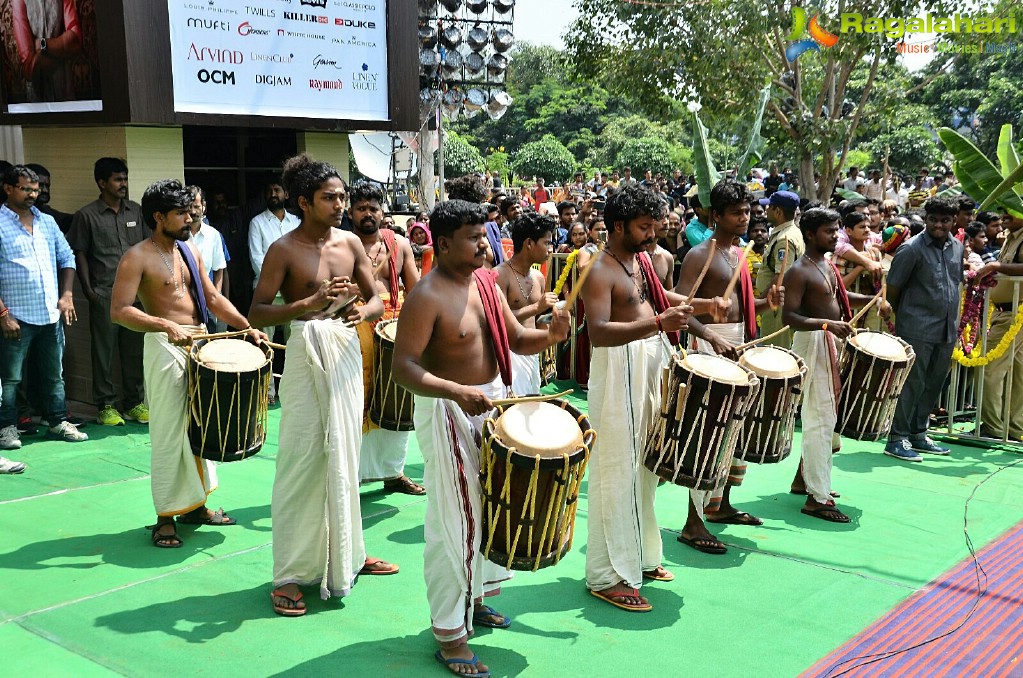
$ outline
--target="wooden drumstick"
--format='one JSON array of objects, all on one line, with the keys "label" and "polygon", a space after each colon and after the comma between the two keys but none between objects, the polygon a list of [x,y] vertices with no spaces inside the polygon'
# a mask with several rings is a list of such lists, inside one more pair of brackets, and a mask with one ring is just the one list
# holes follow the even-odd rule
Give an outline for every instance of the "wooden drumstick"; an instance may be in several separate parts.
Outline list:
[{"label": "wooden drumstick", "polygon": [[736,352],[740,352],[768,340],[776,337],[784,333],[790,329],[790,325],[785,325],[784,327],[770,334],[739,345],[735,347]]},{"label": "wooden drumstick", "polygon": [[534,402],[544,402],[562,397],[573,393],[575,389],[568,389],[559,393],[533,396],[527,396],[513,397],[501,399],[491,399],[491,403],[495,406],[502,406]]},{"label": "wooden drumstick", "polygon": [[249,330],[241,330],[237,331],[229,331],[217,333],[199,334],[191,335],[190,340],[194,341],[206,339],[217,339],[234,337],[247,334]]},{"label": "wooden drumstick", "polygon": [[596,260],[595,256],[582,269],[572,289],[569,293],[565,300],[557,302],[555,307],[560,310],[573,307],[580,292]]},{"label": "wooden drumstick", "polygon": [[261,342],[272,348],[276,350],[285,350],[287,345],[280,344],[273,342],[269,341],[265,341]]},{"label": "wooden drumstick", "polygon": [[735,287],[742,272],[742,266],[745,262],[747,257],[753,246],[753,241],[751,240],[743,251],[743,255],[738,260],[735,271],[734,271],[722,297],[726,301],[730,299],[734,291]]},{"label": "wooden drumstick", "polygon": [[883,290],[875,295],[859,312],[858,311],[848,323],[853,326],[882,298]]},{"label": "wooden drumstick", "polygon": [[701,271],[690,291],[689,295],[685,297],[685,301],[682,303],[689,303],[695,296],[708,272],[714,257],[716,247],[716,243],[712,243],[708,251],[708,255]]}]

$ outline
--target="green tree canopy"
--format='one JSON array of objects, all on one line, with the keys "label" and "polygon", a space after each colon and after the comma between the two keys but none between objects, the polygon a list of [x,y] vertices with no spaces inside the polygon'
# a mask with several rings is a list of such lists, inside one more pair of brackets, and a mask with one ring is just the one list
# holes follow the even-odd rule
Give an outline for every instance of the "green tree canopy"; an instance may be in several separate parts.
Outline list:
[{"label": "green tree canopy", "polygon": [[512,164],[512,168],[516,175],[523,178],[542,177],[549,183],[556,181],[563,182],[575,172],[576,162],[574,157],[567,147],[550,134],[546,134],[540,140],[527,143],[516,152]]},{"label": "green tree canopy", "polygon": [[455,177],[477,172],[483,172],[485,165],[481,153],[465,139],[456,133],[448,131],[446,135],[443,149],[445,169],[445,175],[449,177]]}]

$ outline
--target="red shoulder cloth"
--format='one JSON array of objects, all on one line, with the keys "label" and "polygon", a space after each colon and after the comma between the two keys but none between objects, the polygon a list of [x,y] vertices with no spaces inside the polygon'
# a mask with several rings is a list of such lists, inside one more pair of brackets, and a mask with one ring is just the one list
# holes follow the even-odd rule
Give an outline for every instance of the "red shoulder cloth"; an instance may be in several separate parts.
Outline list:
[{"label": "red shoulder cloth", "polygon": [[512,382],[511,359],[510,346],[499,295],[497,289],[497,272],[491,269],[480,268],[473,273],[483,305],[488,328],[490,332],[502,381],[506,387],[510,387]]},{"label": "red shoulder cloth", "polygon": [[835,274],[837,282],[836,294],[840,307],[842,315],[842,320],[849,322],[853,316],[851,305],[847,290],[842,277],[837,267],[833,262],[829,262]]},{"label": "red shoulder cloth", "polygon": [[[664,289],[657,275],[649,256],[646,252],[639,252],[636,257],[645,280],[646,284],[655,313],[660,314],[670,306]],[[672,345],[679,345],[681,340],[679,332],[666,332],[667,338]]]},{"label": "red shoulder cloth", "polygon": [[389,264],[389,277],[388,286],[390,298],[389,303],[392,309],[396,310],[399,306],[399,275],[397,263],[397,245],[394,231],[387,229],[380,229],[381,235],[388,252]]},{"label": "red shoulder cloth", "polygon": [[735,247],[739,254],[740,277],[739,282],[739,296],[742,306],[746,340],[751,340],[757,337],[758,329],[756,322],[756,301],[752,277],[743,249]]}]

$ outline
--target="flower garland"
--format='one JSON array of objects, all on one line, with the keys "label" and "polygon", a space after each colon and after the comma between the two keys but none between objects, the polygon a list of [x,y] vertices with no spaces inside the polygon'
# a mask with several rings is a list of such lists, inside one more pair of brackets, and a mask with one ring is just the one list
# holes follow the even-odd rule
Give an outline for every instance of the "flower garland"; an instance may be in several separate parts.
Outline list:
[{"label": "flower garland", "polygon": [[977,281],[975,271],[967,272],[967,286],[963,293],[962,312],[958,330],[959,340],[953,352],[953,360],[966,367],[976,367],[985,366],[1002,357],[1012,344],[1023,325],[1023,304],[1018,310],[1009,328],[997,345],[982,356],[973,356],[979,333],[974,334],[974,329],[979,323],[984,303],[986,290],[998,284],[993,275]]},{"label": "flower garland", "polygon": [[554,287],[553,292],[556,295],[560,295],[574,266],[580,250],[576,249],[570,253],[565,262],[564,267]]}]

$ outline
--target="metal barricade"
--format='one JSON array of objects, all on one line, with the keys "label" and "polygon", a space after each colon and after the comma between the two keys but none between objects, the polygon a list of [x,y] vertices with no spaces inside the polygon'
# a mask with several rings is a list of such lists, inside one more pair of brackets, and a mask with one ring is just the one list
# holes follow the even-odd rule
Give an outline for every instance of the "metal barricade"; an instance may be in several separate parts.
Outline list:
[{"label": "metal barricade", "polygon": [[[941,403],[947,411],[936,430],[949,437],[965,441],[982,442],[996,442],[1020,444],[1020,440],[1009,438],[1009,419],[1018,413],[1011,411],[1011,403],[1014,395],[1012,383],[1014,356],[1023,350],[1023,332],[1018,332],[1001,359],[1010,362],[1001,386],[1003,394],[997,405],[1000,409],[1002,425],[999,430],[994,430],[988,425],[981,427],[984,415],[985,380],[988,366],[965,367],[953,359],[947,391],[942,396]],[[984,331],[974,333],[980,340],[973,350],[974,355],[986,355],[994,347],[988,342],[987,331],[991,318],[990,288],[986,293],[980,324]],[[1009,285],[1013,287],[1010,317],[1015,318],[1023,298],[1023,277],[1011,277],[999,276],[998,286]]]}]

